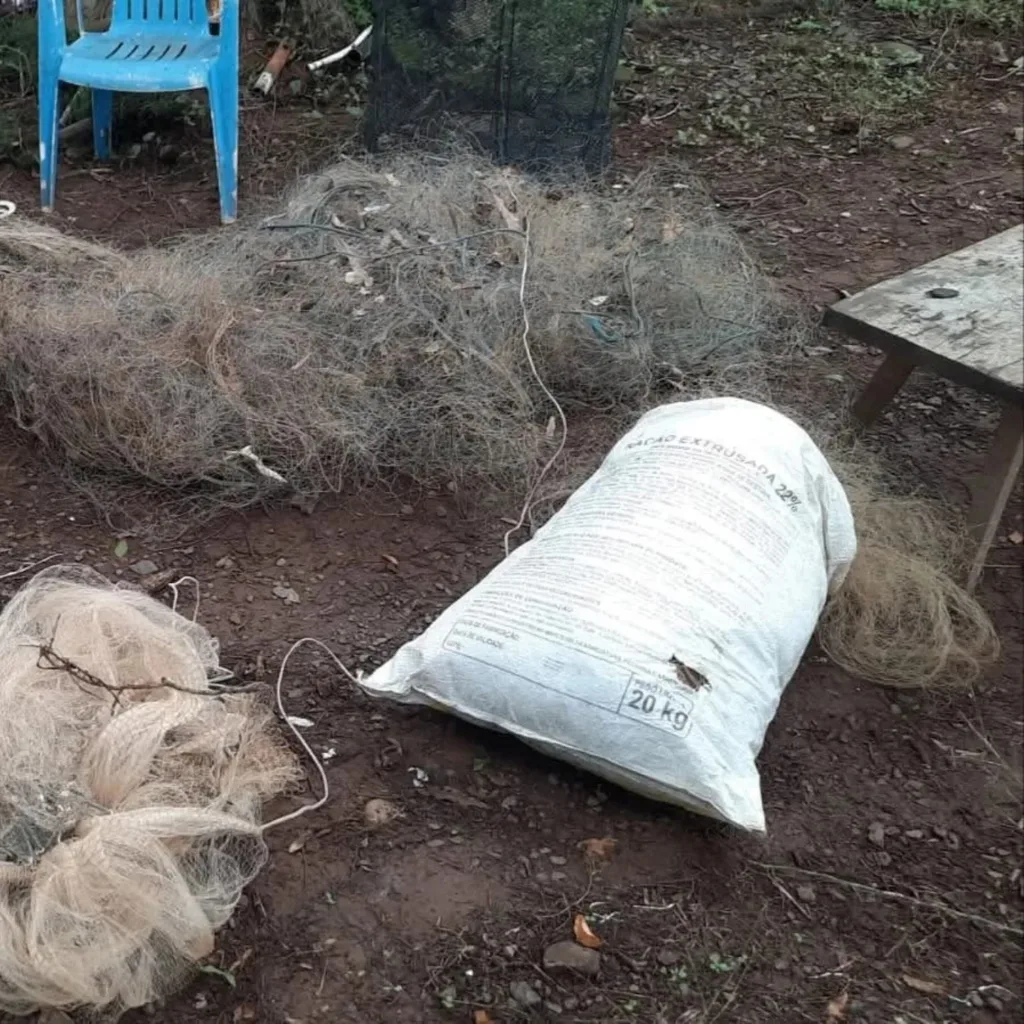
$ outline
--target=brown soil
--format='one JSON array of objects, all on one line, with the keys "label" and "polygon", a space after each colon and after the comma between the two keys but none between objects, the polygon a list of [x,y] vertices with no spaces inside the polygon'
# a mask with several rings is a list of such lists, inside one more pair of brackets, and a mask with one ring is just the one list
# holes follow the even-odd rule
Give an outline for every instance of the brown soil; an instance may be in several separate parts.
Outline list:
[{"label": "brown soil", "polygon": [[[290,713],[314,720],[307,734],[317,751],[331,750],[329,805],[272,836],[272,860],[223,934],[213,964],[232,975],[207,974],[165,1005],[124,1019],[159,1024],[472,1021],[586,1021],[927,1024],[1008,1021],[1020,1018],[1022,889],[1021,508],[1018,500],[1002,525],[980,593],[1005,644],[1002,660],[975,693],[947,695],[889,691],[850,679],[811,650],[783,700],[760,760],[769,832],[760,839],[637,798],[493,734],[430,712],[392,707],[360,696],[319,654],[299,655],[284,689]],[[377,666],[498,561],[508,504],[466,517],[441,495],[369,493],[304,512],[280,507],[227,517],[159,546],[130,535],[128,555],[114,557],[118,533],[11,431],[0,436],[0,573],[49,557],[82,561],[129,580],[139,558],[202,581],[201,619],[221,638],[226,664],[246,679],[270,679],[289,643],[304,635],[320,637],[353,669]],[[785,288],[808,309],[1003,228],[1021,219],[1021,156],[1011,137],[1020,120],[1021,79],[986,64],[984,45],[944,38],[953,67],[908,129],[913,145],[895,150],[886,139],[902,125],[810,142],[791,105],[758,121],[755,140],[723,136],[687,153],[734,224],[749,235]],[[619,174],[678,146],[676,132],[693,118],[685,97],[706,94],[711,73],[726,79],[769,50],[778,22],[705,16],[702,21],[670,20],[635,40],[634,58],[654,67],[675,63],[671,86],[640,102],[633,83],[623,89]],[[197,158],[165,171],[145,164],[105,175],[63,167],[57,224],[131,244],[213,224],[216,202],[210,157],[197,140]],[[973,394],[921,374],[868,440],[893,467],[924,489],[962,505],[994,424],[995,409]],[[250,117],[246,205],[294,173],[287,133],[309,134],[299,109]],[[802,371],[824,405],[840,405],[875,366],[877,356],[839,337],[823,336]],[[589,978],[544,972],[540,956],[548,943],[570,937],[576,912],[604,939],[600,975]],[[0,194],[32,206],[37,187],[27,172],[0,169]],[[362,812],[370,798],[386,798],[403,811],[399,820],[371,830]],[[578,844],[607,836],[618,841],[609,859],[587,860]],[[914,40],[933,59],[938,37]],[[280,585],[296,591],[298,603],[274,595]],[[0,581],[7,598],[23,577]],[[277,167],[256,162],[278,151]]]}]

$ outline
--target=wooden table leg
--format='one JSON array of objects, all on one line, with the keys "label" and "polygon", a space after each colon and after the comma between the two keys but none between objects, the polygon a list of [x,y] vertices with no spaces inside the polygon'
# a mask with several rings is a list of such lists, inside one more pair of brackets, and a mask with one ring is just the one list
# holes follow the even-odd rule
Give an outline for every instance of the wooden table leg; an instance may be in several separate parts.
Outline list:
[{"label": "wooden table leg", "polygon": [[1005,403],[1001,419],[986,457],[983,470],[973,489],[972,502],[968,517],[968,526],[976,541],[977,545],[969,573],[967,589],[973,591],[979,579],[1024,458],[1024,410],[1017,404]]},{"label": "wooden table leg", "polygon": [[899,391],[910,375],[916,364],[898,353],[889,353],[853,405],[853,415],[865,426],[870,426],[884,408]]}]

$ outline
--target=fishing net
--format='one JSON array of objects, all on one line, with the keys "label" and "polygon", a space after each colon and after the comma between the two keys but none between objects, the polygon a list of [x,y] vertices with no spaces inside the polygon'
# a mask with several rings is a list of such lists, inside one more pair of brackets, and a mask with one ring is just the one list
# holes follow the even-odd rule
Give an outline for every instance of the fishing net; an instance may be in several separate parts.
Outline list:
[{"label": "fishing net", "polygon": [[0,613],[0,1009],[20,1015],[41,1007],[81,1007],[115,1014],[168,994],[214,946],[214,931],[229,919],[246,884],[259,872],[266,855],[258,824],[261,805],[296,777],[296,761],[271,729],[270,714],[254,695],[218,683],[217,643],[206,630],[141,592],[113,585],[89,569],[59,566],[40,573]]},{"label": "fishing net", "polygon": [[626,0],[375,0],[371,90],[367,121],[368,142],[373,148],[388,137],[415,136],[418,140],[454,134],[473,139],[496,160],[538,170],[574,164],[597,170],[606,165],[611,153],[611,97],[629,4]]}]

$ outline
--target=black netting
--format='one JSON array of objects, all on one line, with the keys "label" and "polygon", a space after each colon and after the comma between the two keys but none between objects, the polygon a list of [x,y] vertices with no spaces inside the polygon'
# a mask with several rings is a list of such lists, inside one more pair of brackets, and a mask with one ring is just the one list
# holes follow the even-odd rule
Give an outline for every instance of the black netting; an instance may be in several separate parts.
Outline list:
[{"label": "black netting", "polygon": [[537,170],[578,164],[595,171],[608,163],[611,141],[610,104],[629,0],[374,0],[372,80],[366,133],[370,148],[401,138],[434,139],[456,134],[473,140],[499,161]]}]

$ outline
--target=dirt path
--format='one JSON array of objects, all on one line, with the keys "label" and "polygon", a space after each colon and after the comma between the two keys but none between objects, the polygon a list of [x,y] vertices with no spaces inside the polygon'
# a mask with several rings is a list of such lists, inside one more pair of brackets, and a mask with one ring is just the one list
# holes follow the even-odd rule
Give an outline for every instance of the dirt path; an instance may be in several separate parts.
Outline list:
[{"label": "dirt path", "polygon": [[[1021,508],[1017,501],[1000,532],[980,594],[1000,629],[1005,656],[977,693],[944,696],[888,691],[849,678],[811,651],[786,694],[760,760],[770,833],[762,840],[641,800],[495,735],[435,714],[377,704],[351,690],[321,656],[302,655],[284,687],[290,712],[314,721],[306,735],[325,760],[333,797],[327,807],[274,837],[271,861],[224,933],[211,972],[162,1007],[124,1019],[165,1024],[408,1022],[528,1021],[933,1024],[1016,1020],[1021,1012],[1022,841]],[[892,36],[895,26],[854,3],[847,21],[819,30],[781,16],[662,18],[636,34],[621,94],[617,173],[632,173],[653,155],[685,155],[785,288],[813,312],[838,296],[1008,226],[1021,218],[1021,77],[1009,72],[988,36],[958,40],[940,27],[900,32],[921,53],[930,88],[892,109],[886,83],[908,88],[903,72],[855,69],[853,84],[835,84],[847,49]],[[353,668],[377,666],[500,558],[503,508],[467,520],[443,496],[372,493],[303,512],[281,508],[225,518],[159,547],[129,537],[127,555],[115,558],[116,532],[9,430],[0,437],[0,573],[53,554],[132,580],[139,560],[202,580],[201,618],[221,640],[226,663],[245,679],[267,679],[292,640],[320,636]],[[63,170],[59,225],[131,244],[210,225],[217,201],[206,143],[196,136],[194,157],[167,168],[154,159],[99,175],[89,165]],[[868,442],[924,489],[964,504],[963,479],[979,465],[995,415],[984,401],[923,374]],[[309,157],[307,112],[297,106],[250,117],[247,197],[276,189],[295,169],[290,139]],[[825,407],[843,403],[876,364],[873,353],[824,334],[802,369]],[[597,976],[544,971],[540,959],[548,943],[571,937],[573,914],[582,913],[605,941]],[[0,194],[31,206],[37,187],[28,171],[0,167]],[[402,816],[376,829],[364,823],[364,806],[372,797],[389,800]],[[607,857],[587,857],[586,840],[612,838]]]}]

